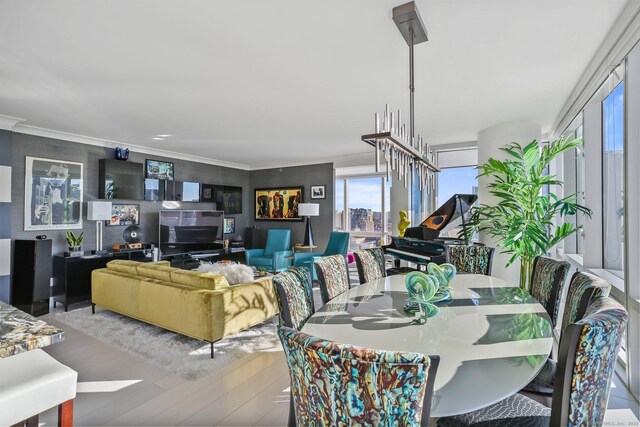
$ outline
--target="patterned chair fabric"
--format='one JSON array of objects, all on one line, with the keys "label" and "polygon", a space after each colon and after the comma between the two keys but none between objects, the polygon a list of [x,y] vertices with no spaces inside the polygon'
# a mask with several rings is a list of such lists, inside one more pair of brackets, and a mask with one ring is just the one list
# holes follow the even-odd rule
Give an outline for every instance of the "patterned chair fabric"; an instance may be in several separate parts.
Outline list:
[{"label": "patterned chair fabric", "polygon": [[314,265],[316,270],[319,281],[319,286],[323,303],[325,304],[336,296],[350,289],[350,285],[348,271],[348,265],[345,256],[339,255],[331,256],[319,258],[314,261]]},{"label": "patterned chair fabric", "polygon": [[[569,285],[561,333],[567,325],[574,323],[582,319],[587,311],[587,307],[599,296],[608,296],[611,285],[598,277],[587,273],[575,273]],[[522,389],[525,391],[545,395],[551,395],[553,392],[556,368],[556,362],[548,360],[536,377],[526,386]],[[557,294],[561,296],[561,289]]]},{"label": "patterned chair fabric", "polygon": [[436,355],[431,358],[421,354],[373,350],[326,341],[281,325],[279,333],[288,362],[296,421],[298,426],[344,426],[348,425],[419,426],[424,419],[428,422],[435,375],[439,359]]},{"label": "patterned chair fabric", "polygon": [[610,291],[611,285],[603,279],[589,273],[582,272],[578,272],[573,275],[568,288],[564,312],[562,320],[562,333],[569,324],[574,323],[584,317],[586,310],[592,300],[599,296],[608,296]]},{"label": "patterned chair fabric", "polygon": [[290,267],[288,271],[281,272],[273,277],[273,281],[280,310],[280,316],[281,324],[299,330],[315,311],[314,306],[312,290],[310,283],[308,270],[305,268],[300,268]]},{"label": "patterned chair fabric", "polygon": [[548,257],[538,256],[534,261],[531,282],[531,293],[547,311],[552,320],[554,327],[556,325],[559,312],[560,300],[562,295],[564,283],[570,266],[568,262],[556,260]]},{"label": "patterned chair fabric", "polygon": [[453,264],[456,268],[458,273],[482,274],[487,275],[491,275],[492,259],[495,248],[483,246],[453,245],[447,245],[446,250],[446,258],[447,262]]},{"label": "patterned chair fabric", "polygon": [[535,426],[597,426],[602,425],[609,395],[610,385],[620,344],[627,324],[628,314],[621,305],[608,297],[600,296],[587,308],[584,319],[567,326],[561,338],[556,376],[551,409],[546,408],[525,396],[516,394],[492,406],[466,414],[438,419],[438,426]]},{"label": "patterned chair fabric", "polygon": [[354,252],[360,283],[366,283],[385,276],[386,275],[385,268],[385,263],[383,250],[380,248],[372,248]]}]

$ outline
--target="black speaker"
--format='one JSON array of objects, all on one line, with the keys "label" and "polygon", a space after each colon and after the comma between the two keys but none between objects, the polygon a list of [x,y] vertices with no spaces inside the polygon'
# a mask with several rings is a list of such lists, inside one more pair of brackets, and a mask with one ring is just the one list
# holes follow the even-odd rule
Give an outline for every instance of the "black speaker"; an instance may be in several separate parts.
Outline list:
[{"label": "black speaker", "polygon": [[253,227],[249,227],[245,229],[244,244],[246,249],[256,249],[260,248],[260,236],[259,232],[260,232],[259,228]]},{"label": "black speaker", "polygon": [[35,316],[43,315],[49,313],[50,280],[52,273],[52,240],[15,240],[14,251],[14,262],[12,282],[11,304],[17,308]]}]

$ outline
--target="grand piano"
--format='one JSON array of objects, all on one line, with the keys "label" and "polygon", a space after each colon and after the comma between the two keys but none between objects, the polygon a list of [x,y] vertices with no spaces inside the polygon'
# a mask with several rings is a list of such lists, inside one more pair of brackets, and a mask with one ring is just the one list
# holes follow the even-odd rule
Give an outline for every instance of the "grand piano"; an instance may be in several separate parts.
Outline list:
[{"label": "grand piano", "polygon": [[[385,253],[398,259],[420,264],[425,264],[432,261],[439,263],[444,262],[446,245],[455,244],[468,244],[467,240],[442,236],[441,233],[458,225],[457,219],[461,219],[461,227],[466,227],[465,217],[477,199],[477,195],[469,194],[455,194],[421,223],[419,226],[406,228],[404,237],[393,237],[391,244],[383,247]],[[393,270],[388,272],[393,275]]]}]

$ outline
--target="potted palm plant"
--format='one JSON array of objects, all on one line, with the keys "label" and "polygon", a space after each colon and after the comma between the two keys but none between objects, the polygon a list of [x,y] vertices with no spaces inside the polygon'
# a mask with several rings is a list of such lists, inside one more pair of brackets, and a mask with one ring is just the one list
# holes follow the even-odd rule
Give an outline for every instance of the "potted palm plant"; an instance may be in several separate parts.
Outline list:
[{"label": "potted palm plant", "polygon": [[[478,166],[479,176],[487,176],[492,179],[488,185],[490,192],[498,201],[494,206],[483,204],[473,211],[469,226],[466,228],[467,238],[476,232],[485,232],[496,240],[497,244],[503,248],[502,253],[511,254],[507,266],[520,259],[520,287],[528,291],[534,258],[539,255],[547,254],[552,247],[581,229],[571,222],[560,222],[563,217],[580,213],[591,216],[591,210],[577,203],[575,193],[559,199],[554,193],[543,191],[546,186],[557,185],[562,186],[563,182],[547,172],[551,161],[559,155],[573,149],[583,143],[581,139],[562,138],[547,144],[541,144],[535,140],[523,147],[519,144],[514,142],[502,148],[507,154],[507,160],[498,160],[491,158],[485,164]],[[554,219],[559,220],[556,225]]]}]

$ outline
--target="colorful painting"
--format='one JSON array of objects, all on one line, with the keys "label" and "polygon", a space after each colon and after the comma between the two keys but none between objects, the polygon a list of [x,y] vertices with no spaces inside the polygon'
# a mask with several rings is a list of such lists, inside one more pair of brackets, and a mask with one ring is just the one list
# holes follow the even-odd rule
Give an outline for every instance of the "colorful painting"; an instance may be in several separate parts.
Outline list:
[{"label": "colorful painting", "polygon": [[112,211],[111,220],[107,222],[106,226],[120,226],[139,225],[139,217],[140,205],[136,204],[120,204],[112,203]]},{"label": "colorful painting", "polygon": [[255,189],[255,220],[262,220],[287,221],[300,221],[303,219],[298,214],[298,204],[302,202],[303,198],[303,187],[284,187],[280,188]]},{"label": "colorful painting", "polygon": [[146,159],[146,178],[174,181],[174,163],[168,162]]},{"label": "colorful painting", "polygon": [[26,155],[24,229],[26,231],[37,230],[82,229],[83,173],[83,164],[69,161],[30,157]]}]

